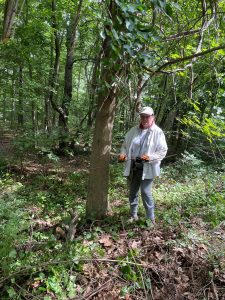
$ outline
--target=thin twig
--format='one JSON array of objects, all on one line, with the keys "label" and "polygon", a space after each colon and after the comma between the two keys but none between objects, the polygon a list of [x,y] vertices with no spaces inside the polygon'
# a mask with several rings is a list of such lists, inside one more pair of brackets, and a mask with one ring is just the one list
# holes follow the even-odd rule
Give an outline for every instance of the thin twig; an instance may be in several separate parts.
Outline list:
[{"label": "thin twig", "polygon": [[32,299],[42,300],[43,298],[36,295],[37,296],[35,296],[20,286],[16,283],[15,284],[16,286],[28,296],[32,297]]},{"label": "thin twig", "polygon": [[106,285],[111,281],[113,280],[111,279],[108,280],[108,281],[103,284],[103,285],[93,292],[87,296],[86,295],[85,300],[91,299],[91,298],[99,292],[103,290],[104,288],[105,290]]},{"label": "thin twig", "polygon": [[215,300],[219,300],[218,294],[216,289],[216,285],[214,283],[212,279],[211,286],[212,284],[212,289],[215,296]]}]

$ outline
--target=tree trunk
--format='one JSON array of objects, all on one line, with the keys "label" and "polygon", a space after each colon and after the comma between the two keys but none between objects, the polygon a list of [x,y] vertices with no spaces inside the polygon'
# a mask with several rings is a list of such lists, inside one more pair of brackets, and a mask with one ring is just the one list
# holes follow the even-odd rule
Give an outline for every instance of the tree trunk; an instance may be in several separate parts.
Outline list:
[{"label": "tree trunk", "polygon": [[[55,71],[53,66],[54,64],[54,48],[53,43],[54,45],[54,39],[52,34],[51,38],[50,55],[50,68],[49,75],[48,88],[44,98],[44,131],[48,133],[50,133],[50,106],[52,102],[50,102],[51,94],[53,95],[54,91],[55,83],[55,81],[53,77],[54,71]],[[52,106],[53,107],[54,103]],[[53,96],[52,97],[53,99]]]},{"label": "tree trunk", "polygon": [[6,93],[5,91],[3,94],[3,105],[2,118],[3,124],[6,123],[7,118],[6,117],[7,106],[6,105],[6,96],[7,98]]},{"label": "tree trunk", "polygon": [[96,112],[95,103],[96,92],[98,89],[98,74],[100,67],[100,60],[101,52],[100,55],[97,56],[94,65],[92,73],[92,76],[89,91],[89,107],[88,114],[87,125],[88,127],[92,127],[94,118]]},{"label": "tree trunk", "polygon": [[11,36],[12,29],[14,20],[18,5],[19,0],[6,0],[5,5],[4,15],[3,28],[2,40],[3,42],[7,42],[7,41]]},{"label": "tree trunk", "polygon": [[15,69],[13,69],[13,74],[11,80],[11,99],[12,99],[10,111],[10,125],[11,129],[13,129],[17,126],[15,125],[16,123],[16,100],[15,102],[16,94],[16,81],[17,73],[15,76]]},{"label": "tree trunk", "polygon": [[138,79],[137,87],[136,92],[136,96],[134,98],[134,102],[132,106],[131,119],[131,124],[133,124],[135,117],[136,111],[137,113],[140,109],[142,105],[141,95],[149,80],[149,78],[145,80],[143,76],[139,76]]},{"label": "tree trunk", "polygon": [[[50,108],[49,104],[51,104],[53,109],[59,113],[59,115],[61,114],[61,110],[60,109],[56,103],[55,98],[55,94],[56,86],[58,79],[60,60],[60,54],[61,50],[60,43],[60,39],[58,31],[58,27],[56,18],[55,14],[56,10],[56,1],[52,0],[52,27],[54,35],[54,40],[52,41],[51,52],[50,72],[49,77],[49,93],[45,98],[45,118],[44,122],[45,130],[50,133]],[[53,46],[54,43],[54,48]]]},{"label": "tree trunk", "polygon": [[[102,47],[103,53],[102,62],[104,62],[101,69],[101,74],[100,78],[102,83],[101,89],[99,89],[97,98],[98,106],[93,140],[91,157],[88,195],[86,206],[86,216],[91,219],[96,218],[102,218],[106,215],[108,207],[108,195],[109,173],[110,151],[111,151],[112,135],[115,114],[116,104],[116,98],[118,90],[118,82],[115,80],[121,78],[122,70],[123,69],[120,58],[112,64],[107,64],[112,56],[111,37],[107,33]],[[111,16],[116,18],[116,4],[112,0],[108,8]],[[110,31],[110,27],[106,28],[106,33]]]},{"label": "tree trunk", "polygon": [[70,25],[67,32],[67,53],[65,69],[64,82],[64,93],[62,102],[61,111],[62,112],[59,116],[59,124],[61,139],[59,145],[61,150],[68,146],[68,140],[67,142],[68,134],[68,122],[69,108],[72,98],[72,77],[74,58],[74,53],[76,38],[77,28],[80,17],[81,8],[82,6],[83,0],[80,0],[78,5],[77,12],[73,17]]},{"label": "tree trunk", "polygon": [[19,82],[18,91],[19,89],[18,96],[18,111],[17,115],[18,119],[18,126],[20,130],[20,127],[23,127],[24,123],[24,119],[23,104],[23,97],[22,99],[23,95],[22,91],[23,89],[23,71],[22,67],[19,67]]},{"label": "tree trunk", "polygon": [[115,112],[116,104],[116,95],[113,91],[106,99],[99,99],[101,106],[98,111],[96,121],[94,134],[94,138],[92,146],[91,163],[90,171],[88,197],[86,209],[86,213],[88,217],[93,218],[101,218],[105,216],[107,212],[108,206],[108,201],[107,196],[108,192],[109,172],[110,152],[111,148],[112,134]]}]

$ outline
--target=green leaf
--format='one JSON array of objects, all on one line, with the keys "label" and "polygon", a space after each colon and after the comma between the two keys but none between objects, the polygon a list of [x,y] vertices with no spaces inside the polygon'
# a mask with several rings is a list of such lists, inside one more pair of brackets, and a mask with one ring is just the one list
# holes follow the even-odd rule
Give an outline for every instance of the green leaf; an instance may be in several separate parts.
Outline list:
[{"label": "green leaf", "polygon": [[113,37],[117,40],[119,40],[119,37],[115,29],[113,28],[112,27],[112,31]]},{"label": "green leaf", "polygon": [[14,298],[17,294],[14,289],[15,288],[11,287],[7,289],[7,292],[10,298],[10,299],[14,299]]},{"label": "green leaf", "polygon": [[129,55],[133,57],[134,55],[135,57],[135,53],[134,52],[129,45],[124,45],[124,49],[129,53]]},{"label": "green leaf", "polygon": [[171,17],[173,12],[171,4],[167,3],[165,9],[166,14]]},{"label": "green leaf", "polygon": [[131,280],[135,282],[137,281],[137,277],[136,272],[132,269],[130,265],[126,264],[121,267],[121,271],[125,279],[126,278],[127,280]]},{"label": "green leaf", "polygon": [[111,44],[112,49],[116,55],[117,56],[121,58],[121,54],[120,49],[113,44]]},{"label": "green leaf", "polygon": [[100,31],[100,35],[102,39],[105,39],[106,35],[105,37],[105,33],[102,29],[102,31]]},{"label": "green leaf", "polygon": [[174,59],[179,58],[180,58],[180,55],[176,53],[172,54],[171,53],[170,58]]},{"label": "green leaf", "polygon": [[225,50],[223,49],[219,50],[218,49],[217,53],[223,56],[225,56]]},{"label": "green leaf", "polygon": [[119,24],[121,25],[123,23],[122,19],[118,16],[116,16],[117,19]]},{"label": "green leaf", "polygon": [[127,4],[127,11],[133,13],[136,11],[136,7],[135,4]]},{"label": "green leaf", "polygon": [[9,253],[9,257],[11,258],[15,258],[17,255],[17,253],[15,249],[11,250]]},{"label": "green leaf", "polygon": [[127,21],[126,19],[126,28],[130,31],[132,31],[134,28],[134,24],[132,20],[128,19]]},{"label": "green leaf", "polygon": [[201,111],[199,107],[196,103],[192,103],[193,106],[196,111],[201,112]]}]

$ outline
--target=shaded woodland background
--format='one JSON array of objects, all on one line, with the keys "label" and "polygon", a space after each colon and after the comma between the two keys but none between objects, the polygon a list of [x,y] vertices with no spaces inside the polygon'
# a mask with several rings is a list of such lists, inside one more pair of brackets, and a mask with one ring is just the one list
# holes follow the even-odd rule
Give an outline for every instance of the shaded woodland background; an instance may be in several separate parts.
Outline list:
[{"label": "shaded woodland background", "polygon": [[[155,110],[157,122],[165,131],[173,152],[191,149],[204,156],[206,151],[211,158],[214,151],[218,154],[219,139],[224,128],[223,116],[224,98],[224,1],[200,1],[187,3],[156,1],[142,2],[60,1],[1,1],[2,36],[1,51],[1,126],[23,132],[27,139],[26,145],[46,148],[65,147],[73,149],[77,143],[91,144],[93,128],[99,108],[99,103],[106,97],[112,103],[116,97],[111,109],[116,111],[114,130],[114,140],[120,142],[126,131],[134,124],[139,105],[151,105]],[[213,143],[207,145],[206,138]]]}]

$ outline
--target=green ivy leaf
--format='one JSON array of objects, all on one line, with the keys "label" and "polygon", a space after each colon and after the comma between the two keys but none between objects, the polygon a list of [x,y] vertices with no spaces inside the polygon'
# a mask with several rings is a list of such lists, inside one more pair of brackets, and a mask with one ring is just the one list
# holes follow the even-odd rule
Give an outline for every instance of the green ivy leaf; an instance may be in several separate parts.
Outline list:
[{"label": "green ivy leaf", "polygon": [[105,37],[105,32],[104,31],[100,31],[100,37],[103,39],[105,39],[106,35]]},{"label": "green ivy leaf", "polygon": [[173,13],[173,11],[171,5],[168,3],[167,2],[165,9],[166,14],[171,17]]},{"label": "green ivy leaf", "polygon": [[130,31],[132,31],[134,28],[134,23],[131,19],[127,19],[129,20],[126,20],[126,28]]},{"label": "green ivy leaf", "polygon": [[119,37],[115,29],[113,28],[112,27],[112,31],[113,37],[117,40],[119,40]]}]

